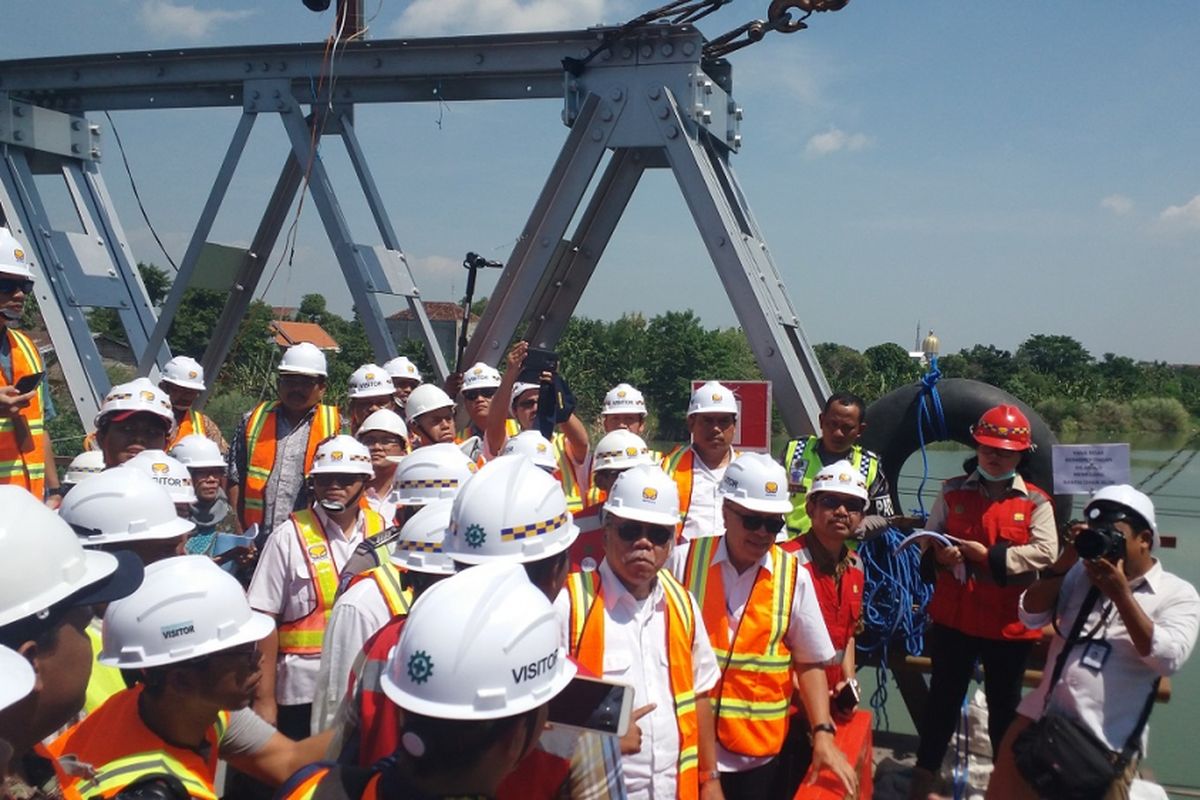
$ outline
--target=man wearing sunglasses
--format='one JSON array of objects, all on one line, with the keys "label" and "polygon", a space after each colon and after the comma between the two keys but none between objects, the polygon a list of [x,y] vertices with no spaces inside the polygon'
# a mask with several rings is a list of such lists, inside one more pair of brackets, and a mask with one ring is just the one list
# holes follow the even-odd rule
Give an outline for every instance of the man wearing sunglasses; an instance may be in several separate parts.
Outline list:
[{"label": "man wearing sunglasses", "polygon": [[596,675],[633,686],[639,707],[633,710],[629,732],[621,739],[622,769],[627,795],[632,800],[683,797],[717,800],[723,797],[718,776],[713,710],[708,694],[718,680],[717,665],[701,613],[694,598],[664,567],[673,549],[678,529],[678,497],[674,482],[658,466],[638,465],[624,471],[615,482],[604,505],[605,557],[597,569],[572,573],[555,604],[570,655]]},{"label": "man wearing sunglasses", "polygon": [[165,559],[146,568],[143,584],[132,594],[107,606],[101,663],[120,668],[136,682],[115,695],[49,745],[50,753],[88,765],[91,771],[65,770],[60,779],[67,797],[117,796],[140,784],[152,784],[161,792],[152,796],[177,796],[181,784],[185,797],[214,798],[218,757],[276,787],[299,767],[322,757],[330,739],[328,735],[301,742],[290,741],[248,708],[262,673],[258,641],[274,627],[270,617],[252,611],[235,579],[205,557],[194,555]]},{"label": "man wearing sunglasses", "polygon": [[737,422],[738,406],[732,390],[715,381],[708,381],[691,395],[687,417],[687,425],[691,441],[689,445],[678,447],[663,459],[663,468],[676,482],[680,503],[680,513],[684,521],[682,533],[684,539],[722,535],[724,531],[719,488],[726,468],[737,453],[733,448]]},{"label": "man wearing sunglasses", "polygon": [[22,486],[40,500],[48,499],[55,508],[61,495],[51,441],[44,426],[56,415],[44,378],[28,388],[19,385],[23,378],[32,382],[46,370],[36,346],[29,337],[13,328],[21,319],[25,298],[33,290],[33,274],[22,247],[6,228],[0,228],[0,366],[0,483]]},{"label": "man wearing sunglasses", "polygon": [[[463,373],[461,391],[463,405],[469,416],[469,423],[466,428],[459,431],[456,438],[465,453],[482,466],[484,444],[488,415],[495,395],[501,383],[501,377],[499,371],[483,362],[478,362]],[[511,438],[521,431],[515,419],[510,418],[506,419],[506,435]]]},{"label": "man wearing sunglasses", "polygon": [[801,737],[812,741],[812,760],[817,769],[828,765],[852,795],[856,789],[855,773],[834,743],[827,680],[823,666],[835,656],[811,580],[795,556],[774,545],[777,534],[784,528],[784,517],[791,508],[784,469],[766,454],[746,453],[733,460],[725,471],[721,486],[725,536],[697,538],[683,545],[674,569],[699,602],[721,676],[713,693],[718,768],[724,796],[730,800],[785,796],[775,791],[782,763],[791,760],[785,752],[789,730],[788,710],[795,680],[806,712],[791,722]]},{"label": "man wearing sunglasses", "polygon": [[254,610],[270,615],[278,625],[263,641],[264,668],[254,708],[287,735],[297,740],[307,735],[328,617],[334,603],[340,575],[358,545],[381,534],[387,525],[377,512],[363,508],[362,499],[366,482],[373,474],[370,451],[350,436],[338,435],[318,445],[309,476],[315,501],[311,508],[294,513],[268,536],[247,594]]}]

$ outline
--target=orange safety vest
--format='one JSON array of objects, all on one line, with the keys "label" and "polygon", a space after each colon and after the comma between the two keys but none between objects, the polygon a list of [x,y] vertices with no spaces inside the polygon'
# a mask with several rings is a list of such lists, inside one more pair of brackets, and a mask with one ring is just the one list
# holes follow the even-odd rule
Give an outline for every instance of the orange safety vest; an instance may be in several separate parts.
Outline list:
[{"label": "orange safety vest", "polygon": [[[152,775],[167,773],[180,780],[192,798],[217,800],[215,785],[219,746],[229,724],[229,712],[220,711],[216,722],[206,732],[207,755],[203,757],[194,750],[169,744],[146,727],[138,712],[139,697],[144,688],[140,684],[116,694],[80,722],[66,731],[49,746],[65,800],[77,800],[114,797],[132,783]],[[68,773],[60,768],[57,759],[69,754],[92,769],[91,776]]]},{"label": "orange safety vest", "polygon": [[[277,400],[259,404],[250,414],[246,423],[245,433],[248,462],[240,504],[239,514],[243,528],[262,522],[264,518],[264,498],[267,482],[275,463],[277,442],[276,438]],[[307,444],[304,466],[305,474],[311,468],[316,447],[323,440],[337,434],[341,427],[340,411],[334,406],[318,404],[313,412]]]},{"label": "orange safety vest", "polygon": [[787,732],[789,702],[792,696],[791,653],[784,639],[789,628],[799,566],[796,557],[775,546],[769,551],[772,569],[759,568],[742,616],[730,641],[727,602],[721,566],[713,563],[722,537],[702,537],[692,541],[684,573],[684,584],[700,602],[704,621],[722,674],[713,692],[717,737],[729,752],[755,757],[774,756],[780,752]]},{"label": "orange safety vest", "polygon": [[189,409],[183,420],[177,427],[175,434],[168,443],[167,450],[171,450],[181,440],[186,436],[196,434],[207,436],[205,421],[200,412]]},{"label": "orange safety vest", "polygon": [[558,467],[558,477],[567,501],[567,509],[573,514],[581,510],[584,506],[574,466],[567,452],[565,435],[560,432],[554,432],[551,442]]},{"label": "orange safety vest", "polygon": [[[959,583],[948,571],[939,569],[933,597],[927,609],[933,621],[972,636],[990,639],[1036,640],[1042,636],[1040,630],[1029,630],[1019,620],[1017,606],[1025,585],[999,585],[988,576],[977,576],[969,571],[966,584]],[[947,507],[946,534],[962,539],[979,542],[990,548],[1002,541],[1014,547],[1028,543],[1033,513],[1037,507],[1051,501],[1047,494],[1029,482],[1024,483],[1028,494],[1015,493],[997,500],[991,500],[973,483],[966,486],[967,476],[960,476],[946,482],[942,494]]]},{"label": "orange safety vest", "polygon": [[400,570],[387,560],[379,566],[356,575],[346,584],[346,590],[364,580],[373,580],[388,607],[391,617],[403,616],[408,614],[412,601],[412,592],[403,588],[399,580]]},{"label": "orange safety vest", "polygon": [[[28,407],[21,409],[17,418],[7,417],[0,418],[0,484],[16,485],[26,489],[41,501],[45,496],[46,450],[44,411],[40,386],[31,399]],[[13,378],[11,384],[0,369],[0,386],[14,385],[24,376],[44,372],[44,365],[35,345],[25,334],[7,328]],[[27,436],[23,430],[18,442],[18,425],[27,429]],[[24,424],[18,423],[19,418]]]},{"label": "orange safety vest", "polygon": [[[668,677],[674,705],[679,736],[679,754],[677,762],[677,800],[697,800],[699,793],[698,768],[698,727],[694,686],[693,650],[696,628],[693,606],[686,589],[666,570],[660,570],[657,577],[666,597],[666,645],[668,657]],[[604,635],[605,618],[601,579],[598,571],[570,573],[566,586],[570,603],[570,654],[585,668],[597,675],[603,675]]]},{"label": "orange safety vest", "polygon": [[[679,495],[681,523],[686,522],[692,494],[694,461],[695,457],[693,448],[689,445],[679,445],[662,460],[661,465],[663,469],[676,483]],[[739,451],[734,450],[731,455],[731,460],[739,455]]]},{"label": "orange safety vest", "polygon": [[[337,593],[340,572],[334,562],[328,539],[319,519],[313,510],[306,509],[289,515],[300,541],[302,551],[307,562],[317,601],[313,609],[306,615],[298,619],[280,623],[278,627],[278,649],[281,654],[320,656],[324,633]],[[360,511],[364,518],[365,538],[370,539],[382,532],[386,525],[381,515],[373,511]]]}]

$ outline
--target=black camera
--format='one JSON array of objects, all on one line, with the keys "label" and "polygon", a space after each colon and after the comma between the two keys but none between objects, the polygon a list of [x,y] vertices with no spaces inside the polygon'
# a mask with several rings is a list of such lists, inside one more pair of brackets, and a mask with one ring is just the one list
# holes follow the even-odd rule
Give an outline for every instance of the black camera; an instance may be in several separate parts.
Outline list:
[{"label": "black camera", "polygon": [[1086,528],[1079,532],[1073,542],[1080,557],[1088,560],[1103,558],[1115,563],[1125,557],[1125,537],[1120,531],[1110,526],[1097,526]]}]

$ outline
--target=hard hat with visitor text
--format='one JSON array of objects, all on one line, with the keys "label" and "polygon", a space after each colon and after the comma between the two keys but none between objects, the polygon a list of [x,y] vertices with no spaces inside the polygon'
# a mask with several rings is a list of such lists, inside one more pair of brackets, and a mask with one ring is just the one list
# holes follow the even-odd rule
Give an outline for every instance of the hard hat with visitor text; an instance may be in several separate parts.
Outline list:
[{"label": "hard hat with visitor text", "polygon": [[394,389],[390,375],[380,366],[373,364],[366,364],[361,366],[352,373],[348,380],[347,396],[351,399],[356,399],[368,397],[381,397],[392,396]]},{"label": "hard hat with visitor text", "polygon": [[197,500],[188,467],[178,460],[168,455],[163,450],[144,450],[121,466],[141,471],[167,490],[175,504],[192,504]]},{"label": "hard hat with visitor text", "polygon": [[602,415],[629,414],[647,414],[647,410],[642,392],[627,383],[620,383],[608,392],[604,397]]},{"label": "hard hat with visitor text", "polygon": [[501,377],[499,371],[483,362],[478,362],[467,370],[463,376],[462,391],[500,387]]},{"label": "hard hat with visitor text", "polygon": [[195,530],[195,524],[178,516],[169,490],[138,469],[127,465],[107,470],[82,482],[64,497],[58,514],[75,532],[82,544],[88,547],[148,540],[174,539]]}]

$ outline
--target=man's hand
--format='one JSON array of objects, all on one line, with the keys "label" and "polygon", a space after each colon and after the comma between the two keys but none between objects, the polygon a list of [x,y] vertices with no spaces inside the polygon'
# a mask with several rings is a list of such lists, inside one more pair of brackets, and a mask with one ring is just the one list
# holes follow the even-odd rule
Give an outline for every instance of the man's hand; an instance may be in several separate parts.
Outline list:
[{"label": "man's hand", "polygon": [[939,565],[946,567],[950,567],[963,562],[963,554],[959,547],[943,545],[939,542],[935,541],[933,545],[935,559]]},{"label": "man's hand", "polygon": [[57,511],[61,506],[63,498],[57,494],[51,494],[46,497],[45,505],[52,510]]},{"label": "man's hand", "polygon": [[526,341],[518,341],[509,352],[507,356],[507,371],[513,374],[514,378],[521,369],[527,354],[530,344]]},{"label": "man's hand", "polygon": [[19,415],[19,411],[29,406],[38,389],[25,393],[20,393],[14,386],[2,386],[0,390],[0,417],[11,418]]},{"label": "man's hand", "polygon": [[966,562],[981,563],[986,562],[988,555],[988,548],[980,542],[975,541],[961,540],[957,546]]},{"label": "man's hand", "polygon": [[630,717],[629,727],[625,735],[619,738],[621,755],[637,754],[641,750],[642,733],[640,727],[636,724],[638,720],[655,710],[656,704],[652,703],[633,710]]},{"label": "man's hand", "polygon": [[839,724],[844,724],[850,721],[856,712],[857,708],[857,703],[854,707],[844,708],[834,702],[846,686],[850,683],[849,679],[841,679],[830,692],[830,710],[835,722]]},{"label": "man's hand", "polygon": [[719,779],[715,779],[706,781],[700,784],[699,796],[700,800],[724,800],[724,796]]},{"label": "man's hand", "polygon": [[820,770],[826,766],[837,776],[850,796],[857,794],[858,777],[854,770],[841,752],[836,746],[832,735],[818,732],[813,741],[813,755],[809,773],[810,777],[808,785],[815,783]]},{"label": "man's hand", "polygon": [[1106,559],[1091,559],[1084,562],[1084,568],[1091,583],[1099,589],[1107,598],[1115,603],[1129,595],[1130,591],[1129,584],[1124,572],[1124,560],[1122,559],[1114,563]]},{"label": "man's hand", "polygon": [[453,372],[448,374],[444,382],[443,388],[449,397],[454,398],[458,395],[462,388],[464,377],[462,372]]}]

